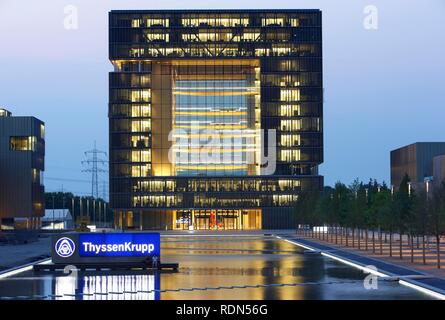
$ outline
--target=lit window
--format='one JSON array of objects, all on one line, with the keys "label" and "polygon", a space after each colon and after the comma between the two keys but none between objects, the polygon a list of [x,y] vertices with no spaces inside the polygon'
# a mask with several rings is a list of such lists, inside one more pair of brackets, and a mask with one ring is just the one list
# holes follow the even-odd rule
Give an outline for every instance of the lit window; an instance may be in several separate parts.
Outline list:
[{"label": "lit window", "polygon": [[169,27],[169,19],[159,19],[154,18],[150,19],[146,19],[146,27]]},{"label": "lit window", "polygon": [[296,119],[298,120],[281,120],[280,123],[280,130],[283,131],[294,131],[301,130],[301,119]]},{"label": "lit window", "polygon": [[132,151],[132,162],[150,162],[151,160],[151,155],[149,150],[145,150],[143,151]]},{"label": "lit window", "polygon": [[150,173],[151,166],[147,164],[148,165],[140,165],[142,166],[137,165],[133,165],[132,168],[132,177],[147,177],[151,174]]},{"label": "lit window", "polygon": [[36,147],[36,144],[37,140],[35,136],[29,136],[27,137],[10,137],[10,150],[29,151],[35,151]]},{"label": "lit window", "polygon": [[45,127],[42,123],[40,126],[40,135],[41,139],[44,139],[45,135]]},{"label": "lit window", "polygon": [[151,96],[151,91],[149,90],[135,90],[131,91],[131,102],[149,101],[149,100]]},{"label": "lit window", "polygon": [[301,160],[300,155],[300,150],[281,150],[281,161],[291,162],[294,161],[299,161]]},{"label": "lit window", "polygon": [[150,106],[148,105],[136,105],[132,106],[132,112],[131,116],[134,117],[150,117]]},{"label": "lit window", "polygon": [[40,183],[40,170],[33,168],[32,171],[32,182],[35,183]]},{"label": "lit window", "polygon": [[280,116],[286,116],[290,117],[295,116],[299,116],[300,114],[300,106],[298,105],[281,105],[280,112]]},{"label": "lit window", "polygon": [[280,100],[283,101],[299,101],[300,99],[300,90],[298,89],[281,89],[280,94]]},{"label": "lit window", "polygon": [[144,120],[140,121],[139,120],[135,121],[132,121],[132,132],[146,132],[150,131],[151,127],[151,124],[149,120]]},{"label": "lit window", "polygon": [[284,24],[284,18],[262,18],[262,26],[283,26]]},{"label": "lit window", "polygon": [[291,18],[290,20],[289,18],[290,25],[293,27],[298,27],[300,23],[299,19],[297,18]]},{"label": "lit window", "polygon": [[286,134],[288,135],[282,135],[281,138],[281,146],[290,147],[294,146],[298,146],[300,143],[300,136],[298,135]]},{"label": "lit window", "polygon": [[140,26],[140,19],[132,19],[132,27],[135,28],[139,28]]}]

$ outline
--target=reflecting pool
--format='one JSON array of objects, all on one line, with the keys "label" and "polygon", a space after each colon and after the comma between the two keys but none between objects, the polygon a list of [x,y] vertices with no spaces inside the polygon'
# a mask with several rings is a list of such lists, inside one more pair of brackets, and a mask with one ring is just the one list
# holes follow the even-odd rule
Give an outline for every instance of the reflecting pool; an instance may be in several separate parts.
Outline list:
[{"label": "reflecting pool", "polygon": [[319,299],[431,299],[431,297],[395,282],[385,281],[378,281],[376,289],[365,289],[364,280],[368,275],[359,270],[320,255],[305,254],[304,249],[271,236],[254,235],[196,236],[161,236],[161,262],[179,262],[179,271],[155,273],[144,271],[90,271],[67,275],[62,272],[39,272],[27,271],[5,279],[0,280],[0,296],[4,299],[86,299],[103,300],[114,299],[119,300],[196,299],[267,299],[294,300]]}]

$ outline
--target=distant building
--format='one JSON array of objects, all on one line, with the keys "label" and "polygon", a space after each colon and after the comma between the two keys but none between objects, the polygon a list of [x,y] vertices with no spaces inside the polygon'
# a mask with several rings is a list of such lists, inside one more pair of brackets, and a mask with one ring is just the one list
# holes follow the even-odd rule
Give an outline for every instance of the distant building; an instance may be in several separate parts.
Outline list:
[{"label": "distant building", "polygon": [[[414,187],[422,185],[426,179],[429,180],[434,176],[433,162],[440,166],[441,162],[439,158],[434,162],[432,158],[445,154],[445,142],[419,142],[408,145],[392,151],[390,156],[391,168],[391,183],[397,190],[405,174],[408,174]],[[436,172],[437,178],[439,180],[439,172]],[[445,167],[442,167],[441,171],[444,171]],[[438,166],[436,170],[440,171]]]},{"label": "distant building", "polygon": [[71,229],[74,225],[72,216],[69,209],[46,209],[44,217],[42,219],[42,229],[46,229],[49,230],[53,229],[57,230],[66,229]]},{"label": "distant building", "polygon": [[433,177],[434,185],[440,185],[444,180],[445,182],[445,154],[441,154],[443,155],[435,156],[433,159]]},{"label": "distant building", "polygon": [[43,122],[34,117],[29,116],[23,117],[12,116],[11,112],[4,109],[0,109],[0,227],[3,229],[36,229],[40,227],[40,220],[44,213],[44,189],[42,175],[44,168],[45,145],[44,136],[45,127]]}]

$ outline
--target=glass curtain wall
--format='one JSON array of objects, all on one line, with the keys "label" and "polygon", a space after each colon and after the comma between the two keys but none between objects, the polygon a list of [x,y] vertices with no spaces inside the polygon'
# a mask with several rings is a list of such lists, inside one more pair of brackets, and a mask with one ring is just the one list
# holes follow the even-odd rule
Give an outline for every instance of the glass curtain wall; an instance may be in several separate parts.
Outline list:
[{"label": "glass curtain wall", "polygon": [[241,176],[257,174],[258,167],[258,154],[260,150],[259,131],[260,107],[260,95],[258,62],[252,61],[241,62],[233,61],[220,62],[216,61],[191,61],[176,64],[173,69],[173,122],[174,134],[173,157],[174,175],[181,176]]}]

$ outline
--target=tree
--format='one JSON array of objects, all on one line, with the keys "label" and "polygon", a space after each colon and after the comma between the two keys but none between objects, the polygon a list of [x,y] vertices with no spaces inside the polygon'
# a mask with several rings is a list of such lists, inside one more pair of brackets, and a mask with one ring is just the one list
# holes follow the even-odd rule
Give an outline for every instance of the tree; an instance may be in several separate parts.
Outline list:
[{"label": "tree", "polygon": [[422,258],[423,264],[426,264],[426,257],[425,238],[428,228],[428,221],[429,203],[428,194],[424,190],[420,190],[415,200],[414,207],[413,226],[414,232],[417,236],[417,240],[421,235],[422,241]]},{"label": "tree", "polygon": [[392,230],[394,223],[394,216],[392,213],[392,200],[391,191],[386,188],[382,188],[375,196],[372,206],[372,209],[375,213],[375,218],[379,233],[379,243],[380,251],[381,256],[383,253],[383,243],[382,230]]},{"label": "tree", "polygon": [[432,200],[431,198],[430,217],[431,224],[430,226],[432,234],[435,236],[436,242],[437,268],[441,268],[440,245],[440,238],[442,234],[445,230],[445,180],[438,187],[434,188],[433,193]]},{"label": "tree", "polygon": [[348,246],[348,230],[347,230],[350,225],[351,215],[350,195],[350,191],[346,185],[337,181],[334,190],[330,197],[332,201],[331,202],[333,214],[335,218],[337,226],[337,230],[340,225],[343,232],[343,227],[347,228],[345,233],[346,239],[346,246]]},{"label": "tree", "polygon": [[405,174],[400,184],[399,189],[395,195],[394,207],[394,211],[396,220],[396,224],[399,232],[399,255],[400,259],[403,259],[403,235],[408,227],[408,223],[412,218],[413,212],[413,208],[414,190],[411,188],[409,175]]},{"label": "tree", "polygon": [[[365,223],[368,228],[371,228],[372,236],[372,250],[374,254],[376,252],[375,239],[375,230],[378,229],[379,231],[379,238],[381,241],[381,228],[383,212],[388,206],[390,202],[390,194],[388,189],[384,183],[381,187],[374,179],[373,185],[369,185],[368,207],[367,207],[365,219]],[[380,252],[382,252],[382,244],[380,240]]]},{"label": "tree", "polygon": [[316,214],[316,210],[315,210],[320,198],[320,193],[317,191],[309,191],[305,192],[302,192],[299,196],[296,207],[296,215],[297,217],[296,222],[303,226],[303,229],[305,232],[307,227],[311,227],[318,222],[321,221],[320,217]]},{"label": "tree", "polygon": [[[69,209],[72,215],[74,221],[82,215],[90,217],[93,217],[95,212],[98,213],[100,210],[103,215],[104,220],[108,222],[112,221],[113,217],[112,212],[109,207],[108,203],[104,200],[100,198],[96,199],[90,196],[86,197],[82,197],[76,196],[69,192],[51,192],[49,193],[45,193],[45,205],[46,209]],[[104,211],[106,207],[106,211]]]}]

